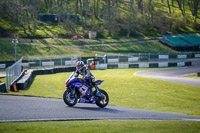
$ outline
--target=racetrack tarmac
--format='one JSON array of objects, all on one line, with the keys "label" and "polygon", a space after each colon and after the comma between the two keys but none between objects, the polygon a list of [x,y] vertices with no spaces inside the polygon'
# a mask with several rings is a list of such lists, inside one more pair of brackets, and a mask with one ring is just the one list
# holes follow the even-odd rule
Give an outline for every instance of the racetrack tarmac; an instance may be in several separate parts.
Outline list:
[{"label": "racetrack tarmac", "polygon": [[[139,109],[114,106],[109,105],[105,108],[100,108],[94,104],[83,104],[79,103],[73,107],[70,107],[65,104],[62,99],[46,98],[32,97],[22,96],[18,96],[0,95],[0,122],[4,122],[27,121],[55,121],[78,120],[97,120],[101,119],[112,120],[191,120],[200,121],[200,117],[185,115],[170,113],[154,111]],[[172,82],[180,83],[190,85],[196,86],[200,87],[200,80],[198,79],[184,78],[180,78],[180,76],[198,72],[200,72],[200,66],[190,66],[192,67],[175,68],[161,69],[151,70],[136,72],[135,74],[140,76],[154,78]]]},{"label": "racetrack tarmac", "polygon": [[101,119],[112,120],[189,120],[200,121],[200,117],[184,115],[179,114],[169,113],[139,109],[130,108],[114,106],[109,105],[105,108],[100,108],[95,105],[97,104],[83,104],[79,103],[73,107],[70,107],[65,104],[62,99],[46,98],[19,96],[0,95],[0,122],[10,122],[33,121],[55,121],[78,120],[97,120]]},{"label": "racetrack tarmac", "polygon": [[200,87],[200,79],[180,77],[182,76],[196,73],[200,72],[200,65],[196,65],[194,66],[190,66],[178,68],[173,68],[161,69],[147,70],[135,72],[134,75],[156,79],[172,82],[183,84],[194,86]]}]

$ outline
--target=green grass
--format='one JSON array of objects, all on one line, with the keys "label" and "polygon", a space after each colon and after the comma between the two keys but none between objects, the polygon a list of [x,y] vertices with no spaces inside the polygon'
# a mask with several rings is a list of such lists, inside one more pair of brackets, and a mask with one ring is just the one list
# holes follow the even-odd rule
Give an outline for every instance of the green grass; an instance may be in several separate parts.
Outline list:
[{"label": "green grass", "polygon": [[52,39],[54,38],[46,38],[44,39],[33,39],[34,44],[35,43],[39,43],[49,45],[57,45],[66,46],[81,45],[80,41],[71,39],[66,39],[56,38]]},{"label": "green grass", "polygon": [[[96,70],[92,71],[92,72],[96,78],[96,80],[101,79],[105,80],[99,88],[105,89],[108,93],[110,97],[110,105],[114,105],[135,108],[167,112],[177,113],[191,115],[200,116],[200,96],[199,98],[200,91],[199,87],[195,87],[176,83],[168,82],[154,79],[139,77],[132,74],[139,70],[145,70],[143,69],[109,69],[105,70]],[[8,94],[21,95],[25,95],[45,97],[62,98],[63,93],[65,89],[65,81],[71,73],[58,73],[60,74],[44,75],[36,76],[34,81],[29,90],[17,92],[11,92]]]},{"label": "green grass", "polygon": [[6,78],[0,78],[0,83],[6,83]]},{"label": "green grass", "polygon": [[0,123],[0,132],[3,133],[13,133],[18,132],[22,133],[26,132],[33,133],[62,133],[60,132],[66,133],[64,132],[71,133],[94,133],[92,132],[99,133],[112,133],[110,132],[119,133],[150,133],[199,133],[200,131],[200,122],[196,121],[143,121],[117,121],[103,120],[100,120],[96,121],[76,121],[54,122],[30,122],[4,123]]},{"label": "green grass", "polygon": [[0,72],[5,72],[7,70],[5,69],[0,69]]},{"label": "green grass", "polygon": [[[73,54],[82,54],[82,57],[94,57],[95,54],[105,54],[105,52],[115,52],[124,53],[131,52],[129,53],[138,52],[143,52],[147,53],[152,52],[170,52],[175,53],[176,51],[169,48],[157,42],[158,43],[138,44],[117,45],[111,46],[94,46],[89,48],[91,49],[86,49],[83,47],[59,47],[51,46],[50,44],[56,45],[69,46],[76,45],[80,45],[78,41],[75,41],[67,39],[44,39],[40,40],[35,40],[35,42],[45,44],[47,45],[35,45],[19,43],[17,45],[17,54],[18,58],[24,56],[24,60],[28,60],[28,56],[39,55],[39,56],[46,55],[52,55]],[[1,55],[0,57],[0,61],[14,61],[15,47],[16,46],[12,43],[7,41],[0,40],[0,51]]]},{"label": "green grass", "polygon": [[113,43],[128,42],[141,40],[152,39],[156,37],[146,36],[137,36],[128,38],[123,37],[116,39],[99,39],[95,40],[89,39],[83,39],[79,38],[79,40],[73,40],[71,37],[71,39],[55,38],[51,38],[37,39],[33,39],[33,42],[38,43],[46,44],[51,45],[63,45],[67,46],[76,45],[81,45],[86,44],[93,45],[98,44]]},{"label": "green grass", "polygon": [[14,32],[14,31],[19,30],[19,26],[18,28],[17,25],[5,20],[1,18],[0,19],[0,26],[2,29]]},{"label": "green grass", "polygon": [[[72,33],[64,29],[63,25],[52,24],[44,23],[46,22],[37,21],[37,29],[35,30],[33,30],[33,24],[32,20],[30,24],[32,28],[32,32],[26,31],[27,34],[25,34],[23,29],[22,27],[18,27],[18,32],[16,34],[17,37],[22,38],[39,39],[46,38],[61,38],[59,37],[65,38],[70,36],[71,38],[72,34]],[[27,35],[28,33],[28,37]]]},{"label": "green grass", "polygon": [[[80,47],[81,48],[73,48],[75,47],[70,48],[56,47],[48,45],[35,45],[19,43],[17,45],[17,54],[18,58],[22,57],[23,55],[24,59],[24,60],[28,60],[28,56],[32,56],[37,55],[41,56],[44,55],[54,55],[71,54],[82,54],[83,57],[93,57],[96,53],[100,53],[102,52],[94,51],[90,51]],[[0,40],[0,51],[1,55],[0,57],[0,61],[14,61],[15,55],[15,46],[13,43],[5,41]]]},{"label": "green grass", "polygon": [[193,78],[200,79],[200,76],[199,78],[197,73],[195,74],[188,75],[186,76],[182,76],[188,78]]},{"label": "green grass", "polygon": [[119,52],[123,53],[127,52],[134,53],[139,53],[139,52],[143,53],[147,53],[164,52],[169,52],[174,53],[178,52],[158,42],[153,42],[155,43],[139,44],[124,44],[118,45],[102,46],[94,46],[89,49],[94,50],[96,50],[104,52]]}]

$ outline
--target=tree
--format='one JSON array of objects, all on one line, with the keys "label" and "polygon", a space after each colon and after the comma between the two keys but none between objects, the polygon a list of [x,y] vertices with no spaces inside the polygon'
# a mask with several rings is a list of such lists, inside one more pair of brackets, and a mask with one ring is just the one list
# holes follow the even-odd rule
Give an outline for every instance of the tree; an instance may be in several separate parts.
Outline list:
[{"label": "tree", "polygon": [[192,14],[195,18],[195,22],[198,17],[198,11],[200,7],[199,6],[200,0],[191,0],[190,11],[191,9]]},{"label": "tree", "polygon": [[108,18],[107,16],[108,25],[107,23],[108,27],[108,35],[111,36],[111,0],[107,0],[107,10]]},{"label": "tree", "polygon": [[83,3],[84,3],[83,6],[84,4],[85,14],[85,26],[87,22],[88,10],[88,3],[89,5],[88,0],[84,0]]},{"label": "tree", "polygon": [[154,7],[152,1],[153,0],[149,0],[149,11],[151,16],[151,20],[152,30],[154,27]]},{"label": "tree", "polygon": [[37,28],[37,20],[36,22],[37,18],[37,14],[40,8],[40,3],[39,5],[40,0],[30,0],[30,9],[29,10],[31,15],[31,19],[33,23],[33,27],[35,31]]},{"label": "tree", "polygon": [[82,27],[84,27],[83,22],[83,15],[82,6],[82,2],[83,1],[79,0],[80,4],[80,9],[81,19],[81,23]]},{"label": "tree", "polygon": [[123,25],[123,29],[124,27],[127,32],[127,36],[129,39],[131,32],[135,30],[135,27],[133,26],[137,25],[137,22],[134,22],[134,20],[136,17],[136,13],[134,7],[134,2],[135,1],[131,0],[130,1],[129,5],[127,5],[127,9],[129,9],[130,14],[126,14],[126,16],[122,19],[124,20]]},{"label": "tree", "polygon": [[63,0],[57,0],[57,9],[56,7],[57,10],[58,22],[60,25],[62,12],[61,9],[62,11],[62,6]]},{"label": "tree", "polygon": [[[75,17],[76,21],[67,22],[75,28],[80,24],[86,31],[91,29],[95,29],[99,32],[105,32],[105,28],[107,30],[109,36],[113,35],[122,34],[128,37],[134,34],[139,34],[148,30],[156,30],[163,33],[165,29],[175,31],[174,29],[178,30],[178,28],[185,26],[198,29],[199,16],[200,12],[200,0],[0,0],[0,11],[1,17],[0,21],[4,20],[10,24],[14,23],[23,28],[24,33],[28,36],[34,34],[38,26],[37,18],[39,14],[43,13],[46,14],[57,14],[58,18],[59,25],[66,25],[61,20],[61,16],[66,15],[69,21],[70,15],[75,15],[80,16],[80,23],[77,23],[78,21],[77,17]],[[177,9],[181,11],[181,16],[177,13]],[[162,18],[169,23],[168,24],[160,20]],[[88,21],[89,16],[93,21]],[[4,28],[4,29],[0,31],[5,31],[8,29]],[[191,15],[193,15],[194,19],[191,19]],[[180,17],[176,19],[177,15]],[[0,25],[1,30],[3,26]],[[187,12],[189,8],[190,12]],[[182,26],[179,26],[181,22]],[[73,30],[73,32],[77,30]],[[74,22],[76,25],[75,27]]]},{"label": "tree", "polygon": [[142,15],[143,13],[143,0],[138,0],[138,8],[140,11]]},{"label": "tree", "polygon": [[169,0],[167,0],[168,10],[169,8],[169,12],[171,15],[171,9],[170,5]]},{"label": "tree", "polygon": [[[78,11],[79,7],[78,6],[79,0],[76,0],[76,10],[75,8],[76,12],[75,15],[77,16],[78,15]],[[76,23],[78,21],[76,16]]]},{"label": "tree", "polygon": [[185,0],[177,0],[178,5],[180,10],[181,10],[182,15],[185,16]]}]

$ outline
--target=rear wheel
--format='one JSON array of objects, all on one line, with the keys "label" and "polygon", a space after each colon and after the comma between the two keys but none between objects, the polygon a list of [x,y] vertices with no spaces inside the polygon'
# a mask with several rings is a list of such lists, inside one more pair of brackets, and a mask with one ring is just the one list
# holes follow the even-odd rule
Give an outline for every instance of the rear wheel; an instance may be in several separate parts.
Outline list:
[{"label": "rear wheel", "polygon": [[66,89],[64,93],[63,94],[63,99],[65,103],[69,106],[74,106],[77,102],[77,94],[75,93],[74,95],[72,94],[70,89]]},{"label": "rear wheel", "polygon": [[107,105],[109,101],[109,97],[106,91],[102,90],[99,91],[102,93],[102,97],[104,98],[98,98],[100,99],[96,101],[96,105],[102,108],[104,108],[106,105],[107,107]]}]

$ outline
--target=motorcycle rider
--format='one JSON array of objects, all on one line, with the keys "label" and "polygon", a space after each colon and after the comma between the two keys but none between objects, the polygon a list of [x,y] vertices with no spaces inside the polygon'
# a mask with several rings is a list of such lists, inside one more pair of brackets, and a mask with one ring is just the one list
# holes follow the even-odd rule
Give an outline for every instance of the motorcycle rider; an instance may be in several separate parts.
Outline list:
[{"label": "motorcycle rider", "polygon": [[80,74],[81,74],[83,79],[85,79],[85,81],[89,83],[90,87],[89,88],[92,96],[92,88],[95,87],[96,91],[97,91],[96,96],[100,96],[100,92],[98,87],[97,86],[95,82],[95,78],[87,67],[85,66],[83,61],[78,61],[76,64],[76,74],[73,76],[78,77],[79,75]]}]

